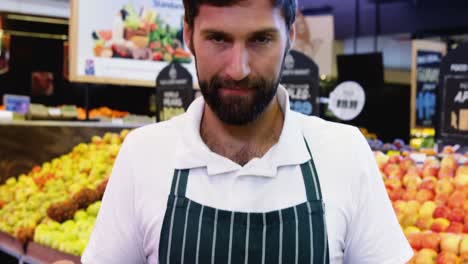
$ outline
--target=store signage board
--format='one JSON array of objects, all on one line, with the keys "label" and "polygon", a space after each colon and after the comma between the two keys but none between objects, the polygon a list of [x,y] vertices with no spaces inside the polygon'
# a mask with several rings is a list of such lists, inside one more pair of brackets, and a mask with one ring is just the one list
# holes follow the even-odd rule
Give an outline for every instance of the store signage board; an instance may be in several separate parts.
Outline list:
[{"label": "store signage board", "polygon": [[184,12],[182,0],[102,0],[98,1],[86,0],[71,0],[70,37],[70,80],[74,82],[96,83],[154,87],[154,81],[162,69],[174,61],[181,63],[196,77],[194,59],[183,42],[183,20]]},{"label": "store signage board", "polygon": [[3,103],[5,106],[5,110],[13,112],[22,114],[26,114],[28,111],[30,103],[30,97],[28,96],[13,95],[9,94],[5,94],[3,97]]},{"label": "store signage board", "polygon": [[[7,73],[9,70],[10,50],[10,35],[5,32],[0,26],[0,75]],[[1,16],[0,18],[0,23],[1,25]]]},{"label": "store signage board", "polygon": [[440,119],[436,135],[443,142],[448,142],[451,144],[460,144],[465,147],[468,146],[468,42],[461,45],[456,49],[448,53],[442,62],[439,95],[440,99],[439,104],[440,109],[439,114]]},{"label": "store signage board", "polygon": [[287,89],[290,97],[290,103],[291,109],[306,115],[319,115],[319,109],[318,97],[319,93],[319,79],[318,66],[307,56],[297,51],[293,50],[285,58],[283,73],[282,78],[280,83]]},{"label": "store signage board", "polygon": [[342,120],[346,121],[350,121],[354,119],[359,116],[363,109],[366,101],[366,95],[361,85],[356,82],[350,81],[346,81],[337,86],[334,91],[331,92],[329,98],[329,104],[328,106],[335,116]]},{"label": "store signage board", "polygon": [[410,128],[435,128],[437,116],[436,110],[437,94],[437,89],[439,81],[440,65],[443,57],[446,53],[446,44],[438,42],[423,40],[414,40],[412,44],[412,60],[411,83],[411,101],[410,124]]},{"label": "store signage board", "polygon": [[436,111],[436,107],[437,87],[439,79],[440,64],[442,59],[442,53],[440,52],[418,50],[416,57],[417,70],[416,75],[417,82],[416,93],[416,127],[435,127]]},{"label": "store signage board", "polygon": [[161,71],[156,80],[156,93],[158,114],[157,115],[158,121],[165,121],[185,112],[193,100],[194,99],[193,80],[191,73],[180,64],[178,63],[171,63]]},{"label": "store signage board", "polygon": [[319,75],[332,75],[333,55],[334,31],[334,18],[333,14],[315,14],[311,15],[306,13],[304,15],[298,11],[296,15],[296,40],[295,38],[293,49],[303,53],[314,61],[319,67]]}]

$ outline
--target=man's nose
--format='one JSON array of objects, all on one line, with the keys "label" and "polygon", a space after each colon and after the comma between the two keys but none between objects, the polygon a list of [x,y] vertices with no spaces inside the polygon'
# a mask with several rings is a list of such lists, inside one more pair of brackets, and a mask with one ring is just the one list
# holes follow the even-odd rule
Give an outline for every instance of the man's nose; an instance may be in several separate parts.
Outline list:
[{"label": "man's nose", "polygon": [[248,51],[244,44],[240,43],[235,43],[232,48],[228,63],[225,72],[227,76],[236,81],[242,80],[250,74],[249,57]]}]

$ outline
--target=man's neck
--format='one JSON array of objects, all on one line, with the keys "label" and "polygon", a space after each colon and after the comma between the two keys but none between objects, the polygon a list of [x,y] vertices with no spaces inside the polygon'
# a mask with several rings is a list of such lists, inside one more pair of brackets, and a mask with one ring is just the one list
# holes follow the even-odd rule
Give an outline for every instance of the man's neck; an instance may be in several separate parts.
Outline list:
[{"label": "man's neck", "polygon": [[283,113],[276,97],[275,97],[270,104],[260,116],[254,121],[248,124],[240,126],[229,125],[221,121],[211,109],[205,104],[203,116],[200,127],[200,134],[204,142],[212,151],[229,159],[243,166],[252,159],[256,157],[261,158],[279,139],[283,127],[284,119]]}]

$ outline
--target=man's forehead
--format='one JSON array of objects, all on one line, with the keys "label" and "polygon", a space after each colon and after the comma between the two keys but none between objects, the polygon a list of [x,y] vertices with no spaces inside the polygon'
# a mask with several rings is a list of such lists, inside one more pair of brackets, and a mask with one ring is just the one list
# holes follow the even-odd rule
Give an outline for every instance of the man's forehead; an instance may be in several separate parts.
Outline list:
[{"label": "man's forehead", "polygon": [[284,23],[284,19],[280,8],[273,7],[270,0],[246,0],[230,6],[217,6],[206,4],[200,6],[198,15],[195,19],[195,23],[201,28],[212,27],[224,28],[231,27],[249,27],[253,28],[260,27],[266,27],[270,28],[275,27],[279,29]]}]

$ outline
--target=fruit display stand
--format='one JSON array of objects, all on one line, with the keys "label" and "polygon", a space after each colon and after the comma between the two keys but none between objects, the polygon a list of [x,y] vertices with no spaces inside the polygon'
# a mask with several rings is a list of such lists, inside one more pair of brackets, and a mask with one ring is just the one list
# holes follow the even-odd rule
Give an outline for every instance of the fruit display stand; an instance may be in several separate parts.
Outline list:
[{"label": "fruit display stand", "polygon": [[428,264],[468,263],[468,154],[454,153],[454,148],[449,147],[440,152],[430,156],[425,153],[408,153],[386,155],[379,151],[375,152],[376,161],[380,169],[388,195],[392,202],[396,215],[404,233],[415,253],[413,259],[408,263],[413,264],[423,263]]},{"label": "fruit display stand", "polygon": [[67,260],[72,262],[75,264],[81,264],[80,257],[62,252],[49,247],[44,246],[40,244],[33,242],[29,242],[26,251],[26,255],[22,257],[22,262],[26,264],[35,264],[52,263],[61,260]]},{"label": "fruit display stand", "polygon": [[[9,259],[15,259],[20,260],[24,253],[24,247],[22,243],[21,243],[15,238],[9,234],[0,231],[0,252],[1,252],[5,255],[7,255]],[[4,257],[0,259],[2,259],[6,257]]]},{"label": "fruit display stand", "polygon": [[70,122],[48,121],[10,121],[6,122],[0,121],[0,151],[0,183],[4,181],[6,177],[25,173],[34,166],[41,164],[70,151],[75,146],[82,142],[86,142],[93,136],[98,135],[102,136],[106,132],[118,132],[124,129],[132,129],[146,124],[118,124],[94,122]]}]

